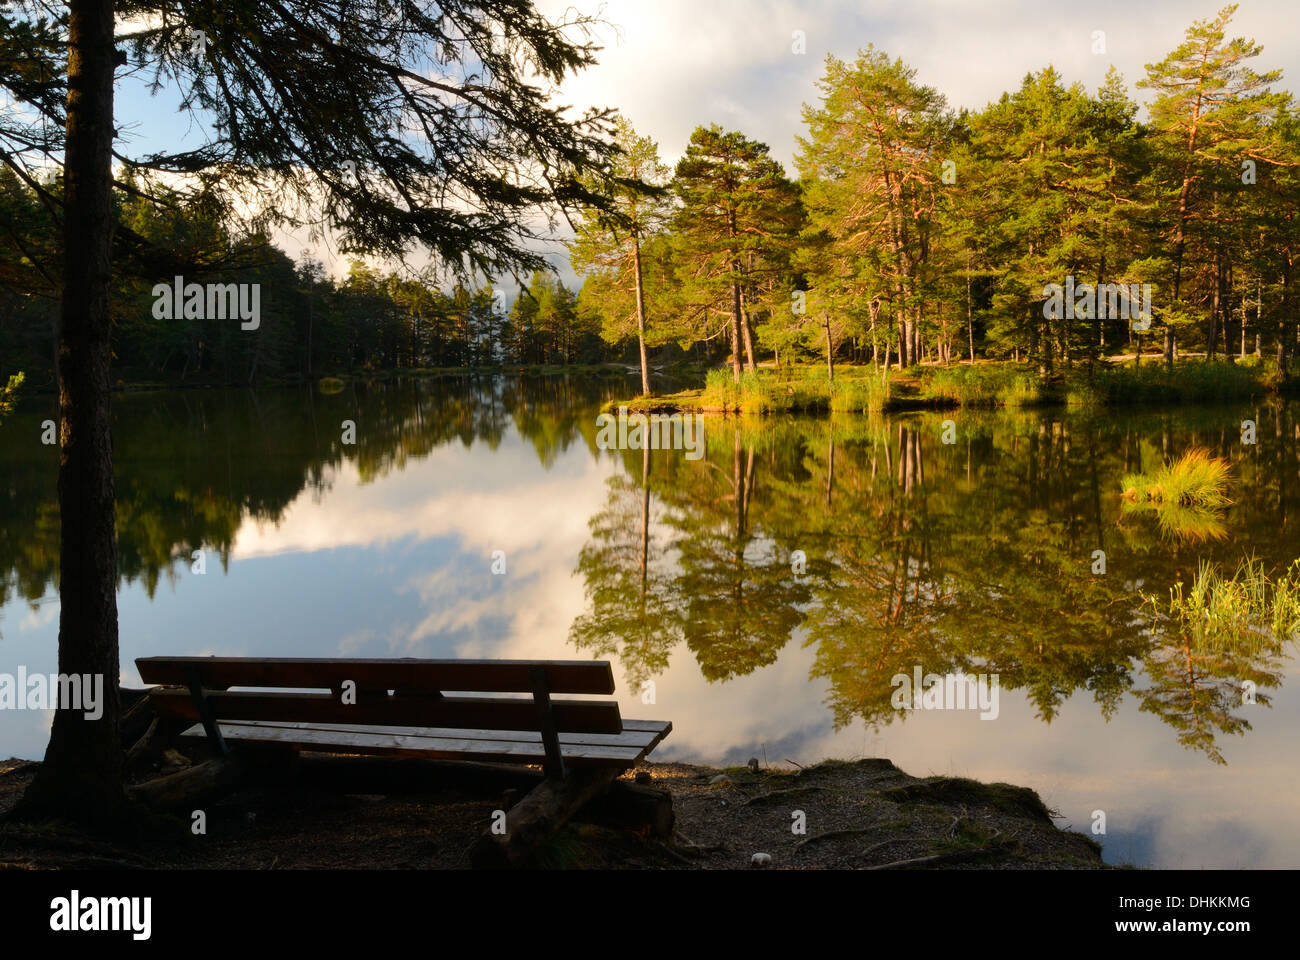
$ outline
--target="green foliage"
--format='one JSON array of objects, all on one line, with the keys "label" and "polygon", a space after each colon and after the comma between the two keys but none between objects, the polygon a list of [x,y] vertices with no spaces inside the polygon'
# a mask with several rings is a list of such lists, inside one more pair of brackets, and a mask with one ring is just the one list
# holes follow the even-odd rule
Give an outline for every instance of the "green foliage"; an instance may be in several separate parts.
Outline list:
[{"label": "green foliage", "polygon": [[10,411],[17,396],[18,391],[25,379],[24,373],[19,372],[10,376],[6,385],[0,392],[0,415],[4,415]]},{"label": "green foliage", "polygon": [[667,186],[671,172],[659,159],[657,144],[649,138],[638,136],[626,119],[619,119],[615,139],[620,151],[610,166],[609,177],[591,184],[592,190],[603,190],[607,208],[590,208],[577,226],[576,238],[569,246],[571,263],[576,273],[585,277],[579,297],[579,309],[598,318],[602,338],[614,345],[638,336],[650,345],[668,340],[668,321],[658,313],[669,295],[660,281],[664,273],[652,261],[663,256],[663,245],[652,243],[672,212]]},{"label": "green foliage", "polygon": [[828,56],[825,77],[818,82],[821,107],[804,106],[808,137],[799,137],[797,163],[803,176],[809,220],[801,262],[817,291],[818,311],[833,312],[841,323],[870,314],[874,326],[876,315],[867,304],[888,298],[899,324],[903,365],[919,361],[918,337],[934,267],[930,255],[942,185],[942,159],[955,131],[943,97],[935,89],[916,82],[915,70],[868,45],[852,63]]},{"label": "green foliage", "polygon": [[1261,395],[1265,388],[1259,365],[1220,362],[1212,363],[1184,361],[1169,368],[1155,362],[1138,365],[1111,365],[1098,369],[1090,386],[1093,396],[1104,403],[1144,403],[1157,404],[1216,401],[1221,402]]},{"label": "green foliage", "polygon": [[[604,345],[591,318],[578,313],[573,294],[549,273],[537,272],[507,317],[501,292],[489,286],[440,285],[433,275],[401,268],[385,270],[360,260],[351,260],[345,277],[328,277],[323,264],[307,253],[296,265],[263,234],[235,234],[213,205],[168,192],[168,206],[135,196],[117,204],[118,226],[152,248],[169,251],[165,267],[122,249],[115,258],[113,342],[116,380],[232,385],[314,378],[324,374],[529,364],[606,362],[620,357]],[[26,371],[29,386],[50,389],[54,386],[53,343],[58,301],[28,260],[25,270],[15,261],[11,284],[50,296],[20,296],[0,285],[0,355]],[[261,322],[256,330],[240,330],[238,321],[155,317],[153,287],[160,282],[170,285],[178,274],[188,283],[257,283],[261,291]],[[0,209],[33,211],[18,233],[24,248],[57,250],[52,229],[34,212],[41,208],[33,189],[0,171]],[[5,278],[5,246],[0,243],[0,280]]]},{"label": "green foliage", "polygon": [[[796,205],[772,179],[770,210],[743,188],[764,181],[762,146],[716,126],[698,129],[673,181],[683,208],[662,239],[677,283],[664,293],[678,341],[715,362],[740,349],[745,324],[754,324],[756,345],[785,364],[823,356],[830,362],[897,361],[899,368],[945,366],[961,356],[1030,363],[1039,377],[957,373],[934,380],[935,402],[1022,405],[1060,400],[1088,406],[1150,396],[1176,401],[1246,395],[1257,386],[1283,390],[1298,319],[1290,305],[1300,233],[1300,115],[1289,95],[1271,89],[1281,74],[1249,69],[1260,45],[1226,34],[1235,6],[1209,20],[1192,23],[1181,46],[1148,68],[1140,85],[1154,93],[1150,124],[1138,123],[1138,106],[1114,68],[1095,92],[1065,81],[1053,67],[1038,70],[980,111],[952,112],[935,89],[920,82],[914,69],[869,45],[850,61],[829,57],[795,155],[800,178]],[[1151,338],[1163,335],[1167,368],[1178,351],[1204,350],[1210,358],[1256,337],[1276,354],[1270,379],[1250,378],[1207,362],[1212,372],[1161,383],[1156,373],[1090,375],[1108,354],[1151,352]],[[1102,310],[1082,292],[1101,284],[1145,289],[1136,311]],[[1080,297],[1059,314],[1045,309],[1049,286],[1070,277]],[[626,322],[627,309],[605,310],[605,323]]]},{"label": "green foliage", "polygon": [[1201,561],[1192,584],[1185,592],[1182,582],[1171,587],[1167,604],[1152,596],[1144,595],[1145,602],[1159,616],[1169,618],[1175,630],[1189,638],[1193,649],[1199,652],[1226,650],[1243,643],[1254,646],[1300,639],[1300,560],[1276,581],[1267,576],[1264,564],[1252,557],[1245,557],[1231,576],[1224,576],[1222,568],[1216,563]]},{"label": "green foliage", "polygon": [[[694,342],[711,336],[720,329],[716,319],[724,316],[729,327],[734,376],[738,381],[742,354],[752,337],[749,313],[789,289],[780,282],[801,217],[798,190],[785,176],[781,163],[771,158],[767,145],[714,125],[696,128],[676,169],[673,185],[681,205],[673,221],[677,292],[675,307],[685,340]],[[748,356],[751,372],[757,358]]]}]

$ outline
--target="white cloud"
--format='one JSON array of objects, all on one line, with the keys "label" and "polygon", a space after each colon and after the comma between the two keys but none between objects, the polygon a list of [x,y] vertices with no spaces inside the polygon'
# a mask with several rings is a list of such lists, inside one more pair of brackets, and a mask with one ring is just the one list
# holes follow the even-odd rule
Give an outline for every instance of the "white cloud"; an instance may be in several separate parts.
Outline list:
[{"label": "white cloud", "polygon": [[[1133,95],[1145,64],[1162,58],[1179,43],[1192,20],[1212,17],[1221,3],[1192,6],[1172,0],[1137,5],[1125,0],[1105,0],[1087,5],[1018,0],[972,3],[961,0],[930,0],[902,5],[884,0],[848,3],[841,0],[668,0],[611,0],[600,5],[605,19],[622,28],[622,40],[612,26],[601,32],[600,64],[567,82],[564,102],[618,107],[643,134],[657,138],[666,161],[676,162],[696,125],[718,121],[768,143],[774,156],[791,166],[796,136],[802,129],[800,105],[817,100],[815,86],[827,53],[849,60],[869,43],[916,68],[919,81],[937,87],[954,106],[978,109],[1018,85],[1025,74],[1054,64],[1067,81],[1098,87],[1111,63],[1123,73]],[[1229,30],[1265,44],[1257,69],[1281,67],[1292,80],[1300,76],[1300,38],[1294,6],[1284,1],[1243,3]],[[573,5],[571,0],[539,0],[539,8],[554,18]],[[790,47],[793,29],[806,32],[807,54],[793,55]],[[1107,54],[1092,54],[1092,32],[1106,31]],[[578,7],[593,13],[598,4],[589,0]]]}]

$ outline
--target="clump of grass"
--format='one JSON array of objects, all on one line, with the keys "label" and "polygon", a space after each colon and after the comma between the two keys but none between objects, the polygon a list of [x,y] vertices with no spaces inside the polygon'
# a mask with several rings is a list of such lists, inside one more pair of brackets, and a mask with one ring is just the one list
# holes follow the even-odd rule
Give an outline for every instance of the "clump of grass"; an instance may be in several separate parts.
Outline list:
[{"label": "clump of grass", "polygon": [[1104,406],[1106,402],[1106,396],[1104,392],[1096,383],[1085,380],[1077,380],[1068,384],[1065,391],[1065,403],[1070,406],[1095,407]]},{"label": "clump of grass", "polygon": [[701,394],[701,402],[708,406],[729,410],[735,408],[739,401],[739,385],[733,381],[730,371],[721,369],[712,369],[707,371],[705,384]]},{"label": "clump of grass", "polygon": [[1047,390],[1035,371],[1024,365],[965,365],[934,369],[925,373],[925,394],[937,400],[952,402],[964,407],[975,406],[1028,406],[1043,402],[1048,396]]},{"label": "clump of grass", "polygon": [[709,370],[706,374],[706,382],[698,400],[703,408],[750,414],[761,414],[807,410],[825,410],[829,405],[830,391],[823,372],[821,378],[817,377],[815,368],[799,377],[781,378],[772,375],[767,371],[746,371],[742,373],[740,381],[736,382],[731,371],[725,368]]},{"label": "clump of grass", "polygon": [[1175,462],[1166,464],[1152,475],[1134,474],[1125,475],[1121,482],[1124,498],[1129,502],[1217,508],[1231,503],[1226,494],[1229,470],[1228,461],[1212,456],[1203,449],[1192,449]]},{"label": "clump of grass", "polygon": [[835,381],[831,386],[829,404],[831,410],[839,412],[864,413],[880,412],[888,403],[890,396],[889,374],[887,369],[879,376],[869,375],[863,378],[850,379],[842,378]]},{"label": "clump of grass", "polygon": [[997,402],[1003,406],[1030,406],[1045,402],[1049,397],[1049,392],[1045,384],[1035,375],[1020,373],[1011,378],[1010,382],[997,391]]},{"label": "clump of grass", "polygon": [[784,407],[779,400],[780,393],[764,383],[756,372],[750,371],[743,372],[739,381],[734,380],[731,369],[714,369],[707,372],[705,385],[701,395],[701,401],[704,406],[733,412],[763,413]]},{"label": "clump of grass", "polygon": [[1170,591],[1168,604],[1163,604],[1156,597],[1144,595],[1144,601],[1160,615],[1167,616],[1182,634],[1189,637],[1198,650],[1224,649],[1247,640],[1281,642],[1297,639],[1300,634],[1300,560],[1294,563],[1284,576],[1275,581],[1267,576],[1264,565],[1250,556],[1241,561],[1231,577],[1225,577],[1217,564],[1202,561],[1189,590],[1185,591],[1182,583],[1175,584]]},{"label": "clump of grass", "polygon": [[337,394],[343,391],[345,387],[344,383],[341,379],[333,377],[324,377],[319,380],[318,387],[321,393],[327,395]]}]

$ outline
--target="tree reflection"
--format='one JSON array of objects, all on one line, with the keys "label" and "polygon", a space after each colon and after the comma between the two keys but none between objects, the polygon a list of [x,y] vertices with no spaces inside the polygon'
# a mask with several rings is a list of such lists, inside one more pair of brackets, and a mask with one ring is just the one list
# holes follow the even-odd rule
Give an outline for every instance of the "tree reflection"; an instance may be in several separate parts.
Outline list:
[{"label": "tree reflection", "polygon": [[[193,550],[212,550],[227,567],[237,531],[247,518],[274,524],[305,488],[323,496],[344,463],[353,465],[364,483],[373,481],[446,444],[497,446],[512,427],[536,448],[539,461],[548,467],[571,444],[586,442],[590,410],[623,391],[622,379],[456,377],[353,384],[330,396],[308,387],[278,390],[180,391],[125,395],[116,401],[114,431],[120,583],[141,582],[152,598],[161,579],[175,580],[190,563]],[[0,474],[9,481],[0,488],[0,606],[16,594],[34,605],[57,580],[59,523],[55,490],[57,447],[40,444],[41,421],[56,416],[53,398],[23,403],[0,423]],[[355,444],[343,444],[342,421],[356,423]]]},{"label": "tree reflection", "polygon": [[[1278,407],[1274,435],[1243,451],[1223,411],[1087,416],[1053,413],[960,414],[958,443],[943,444],[940,415],[769,421],[709,420],[706,459],[692,464],[678,452],[655,453],[653,481],[641,458],[623,460],[627,475],[613,477],[608,508],[592,520],[592,540],[579,565],[591,606],[573,627],[580,648],[620,657],[630,676],[645,680],[665,671],[672,648],[683,640],[705,678],[724,681],[773,662],[791,636],[814,649],[811,678],[829,683],[828,705],[839,728],[857,719],[879,726],[901,718],[890,702],[893,676],[921,666],[926,673],[998,673],[1002,688],[1023,690],[1042,720],[1050,723],[1070,696],[1086,692],[1108,719],[1131,690],[1143,708],[1177,729],[1179,742],[1220,762],[1215,736],[1249,728],[1231,712],[1246,678],[1265,690],[1281,683],[1281,650],[1259,645],[1202,650],[1152,634],[1140,589],[1184,581],[1200,558],[1233,563],[1234,542],[1249,541],[1269,566],[1286,568],[1294,555],[1282,529],[1293,496],[1284,475],[1297,469],[1290,412]],[[1197,446],[1232,460],[1239,485],[1233,506],[1194,523],[1125,511],[1117,481],[1123,474]],[[802,575],[790,569],[796,549],[808,556]],[[1104,554],[1105,573],[1094,573],[1096,550]],[[637,545],[649,545],[650,559],[637,561]],[[642,461],[642,483],[629,478]]]}]

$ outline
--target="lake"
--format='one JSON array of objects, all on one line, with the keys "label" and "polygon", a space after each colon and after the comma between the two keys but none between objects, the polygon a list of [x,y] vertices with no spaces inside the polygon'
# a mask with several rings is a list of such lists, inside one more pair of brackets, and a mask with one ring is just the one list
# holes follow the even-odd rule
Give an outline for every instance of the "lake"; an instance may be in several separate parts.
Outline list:
[{"label": "lake", "polygon": [[[796,419],[708,418],[702,459],[677,451],[599,450],[599,404],[634,391],[632,381],[571,375],[540,378],[452,378],[351,385],[332,396],[307,388],[125,394],[115,404],[123,684],[140,686],[133,659],[149,655],[611,659],[624,717],[672,720],[675,729],[652,759],[806,765],[827,757],[885,756],[912,775],[952,775],[1031,786],[1073,828],[1087,832],[1103,810],[1105,859],[1155,867],[1293,868],[1300,864],[1300,688],[1294,639],[1202,650],[1172,634],[1143,602],[1192,577],[1203,559],[1234,566],[1248,552],[1281,574],[1300,553],[1291,519],[1300,507],[1297,408],[1270,402],[1209,408],[955,412]],[[55,495],[57,449],[40,444],[41,421],[56,416],[54,397],[24,401],[0,426],[0,672],[56,672],[58,519]],[[1120,478],[1200,447],[1231,461],[1230,507],[1190,517],[1132,508],[1122,500]],[[898,710],[893,678],[915,672],[998,676],[997,717],[970,710]],[[5,711],[0,728],[0,756],[41,757],[52,714]],[[1242,443],[1241,422],[1256,423],[1256,443]],[[344,443],[344,420],[355,423],[355,443]]]}]

